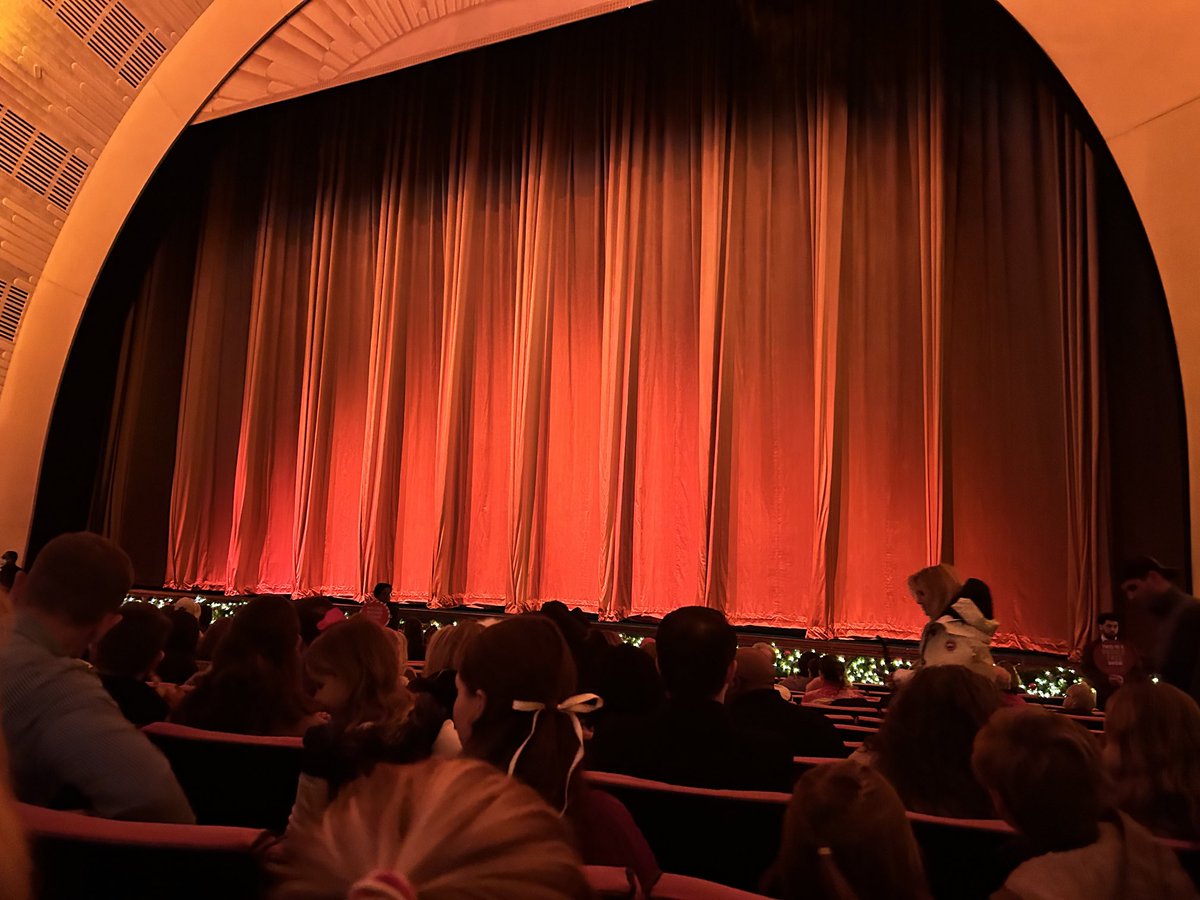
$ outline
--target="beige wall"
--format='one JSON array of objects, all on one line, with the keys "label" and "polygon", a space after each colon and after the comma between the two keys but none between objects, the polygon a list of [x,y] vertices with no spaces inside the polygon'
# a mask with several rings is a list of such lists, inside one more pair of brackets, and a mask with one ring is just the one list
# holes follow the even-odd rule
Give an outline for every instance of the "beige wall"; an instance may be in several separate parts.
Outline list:
[{"label": "beige wall", "polygon": [[[57,386],[84,304],[106,255],[138,194],[179,133],[202,110],[206,117],[330,86],[452,50],[531,31],[547,25],[631,4],[580,0],[449,0],[435,5],[401,0],[151,0],[126,0],[168,48],[166,54],[137,90],[130,90],[92,58],[84,43],[61,26],[41,0],[10,0],[0,14],[0,105],[17,107],[33,123],[93,165],[65,216],[28,196],[28,190],[0,172],[0,278],[33,288],[15,345],[0,345],[0,448],[0,547],[22,547],[27,537],[43,447]],[[1192,0],[1156,0],[1148,5],[1102,0],[999,0],[1051,56],[1081,98],[1111,146],[1142,217],[1164,282],[1178,343],[1189,426],[1190,472],[1200,474],[1200,252],[1200,72],[1200,7]],[[1200,537],[1200,477],[1191,478],[1193,535]],[[359,6],[379,13],[364,19],[355,12]]]}]

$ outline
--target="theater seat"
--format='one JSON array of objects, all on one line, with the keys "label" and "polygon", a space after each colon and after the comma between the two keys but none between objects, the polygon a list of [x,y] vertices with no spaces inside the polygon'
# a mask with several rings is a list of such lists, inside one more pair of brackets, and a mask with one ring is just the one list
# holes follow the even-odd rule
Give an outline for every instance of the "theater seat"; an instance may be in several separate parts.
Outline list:
[{"label": "theater seat", "polygon": [[637,881],[632,872],[625,868],[609,866],[596,866],[588,865],[583,867],[588,884],[595,896],[604,900],[608,898],[629,898],[629,900],[641,900],[645,896],[641,891]]},{"label": "theater seat", "polygon": [[190,802],[200,824],[262,828],[280,832],[284,831],[295,796],[300,773],[302,742],[300,738],[233,735],[160,722],[146,726],[143,731],[164,753]]},{"label": "theater seat", "polygon": [[1024,859],[1017,846],[1017,837],[1012,828],[1002,821],[948,818],[908,812],[908,818],[923,857],[932,894],[938,900],[983,900],[1000,888],[1008,875]]},{"label": "theater seat", "polygon": [[587,776],[592,786],[615,795],[628,809],[653,850],[662,870],[753,891],[777,854],[783,819],[791,795],[786,793],[719,790],[679,786],[608,773],[590,772]]},{"label": "theater seat", "polygon": [[664,874],[656,884],[650,895],[651,900],[765,900],[765,895],[750,892],[684,875]]},{"label": "theater seat", "polygon": [[77,900],[81,898],[120,898],[124,900],[208,900],[252,900],[264,896],[266,881],[259,853],[270,837],[260,829],[179,825],[118,821],[18,804],[19,814],[30,839],[35,869],[35,897],[39,900]]}]

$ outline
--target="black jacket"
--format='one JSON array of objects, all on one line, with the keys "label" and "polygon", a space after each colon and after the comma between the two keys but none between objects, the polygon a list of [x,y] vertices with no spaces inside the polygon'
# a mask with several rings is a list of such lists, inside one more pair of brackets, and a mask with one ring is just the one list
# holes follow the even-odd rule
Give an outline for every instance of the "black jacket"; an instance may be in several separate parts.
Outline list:
[{"label": "black jacket", "polygon": [[846,748],[835,726],[819,711],[799,707],[785,700],[772,687],[743,693],[726,704],[730,717],[736,728],[773,733],[784,742],[792,756],[830,757],[837,758],[846,757]]}]

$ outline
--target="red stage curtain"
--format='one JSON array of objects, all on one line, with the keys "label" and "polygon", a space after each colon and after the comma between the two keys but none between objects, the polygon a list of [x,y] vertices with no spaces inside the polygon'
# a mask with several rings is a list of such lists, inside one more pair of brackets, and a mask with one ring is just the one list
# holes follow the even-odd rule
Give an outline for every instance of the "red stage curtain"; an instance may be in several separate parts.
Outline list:
[{"label": "red stage curtain", "polygon": [[[1000,23],[945,9],[830,3],[799,4],[795,20],[755,28],[713,5],[659,4],[465,56],[227,123],[197,247],[174,476],[167,580],[172,586],[360,595],[378,581],[393,582],[397,596],[441,605],[477,601],[525,609],[556,598],[612,618],[701,602],[724,610],[735,623],[807,626],[816,634],[915,637],[922,620],[904,585],[908,573],[942,559],[992,584],[1005,642],[1059,651],[1080,641],[1105,589],[1094,225],[1091,152],[1023,44],[996,36]],[[179,302],[150,289],[144,302]]]}]

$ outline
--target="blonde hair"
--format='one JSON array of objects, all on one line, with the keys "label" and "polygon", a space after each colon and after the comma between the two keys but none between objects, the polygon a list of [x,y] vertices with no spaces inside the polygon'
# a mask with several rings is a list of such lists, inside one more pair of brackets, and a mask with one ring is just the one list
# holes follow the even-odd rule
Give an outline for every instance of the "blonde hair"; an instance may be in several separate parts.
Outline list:
[{"label": "blonde hair", "polygon": [[0,733],[0,895],[9,900],[28,900],[31,895],[31,866],[28,847],[23,827],[18,816],[16,805],[9,782],[7,748]]},{"label": "blonde hair", "polygon": [[403,666],[399,645],[386,628],[360,615],[331,627],[318,637],[307,650],[303,659],[304,670],[310,678],[319,679],[324,675],[342,679],[351,691],[345,710],[332,711],[335,721],[348,728],[371,722],[380,722],[399,719],[406,715],[414,702],[402,679]]},{"label": "blonde hair", "polygon": [[429,761],[410,766],[380,765],[371,775],[350,784],[329,807],[320,821],[289,834],[284,861],[275,868],[281,879],[274,900],[312,900],[347,897],[352,888],[380,872],[385,879],[406,881],[420,900],[462,900],[474,897],[519,897],[525,900],[555,900],[590,896],[579,860],[561,820],[534,791],[483,762],[458,759]]},{"label": "blonde hair", "polygon": [[461,666],[462,661],[468,647],[485,629],[485,625],[473,619],[465,619],[456,624],[440,627],[430,638],[426,646],[424,674],[430,676],[442,671],[450,670],[457,671]]},{"label": "blonde hair", "polygon": [[1115,781],[1117,805],[1156,834],[1184,840],[1200,840],[1200,709],[1189,695],[1171,685],[1148,683],[1125,685],[1109,701],[1105,720],[1106,758]]},{"label": "blonde hair", "polygon": [[[942,614],[953,602],[962,587],[951,567],[944,564],[924,568],[913,574],[907,580],[907,587],[930,617]],[[921,591],[927,599],[923,600],[917,595]]]},{"label": "blonde hair", "polygon": [[769,877],[775,891],[785,898],[835,898],[839,900],[926,900],[930,897],[919,850],[899,796],[881,774],[852,760],[817,765],[798,780],[786,815],[780,852]]}]

